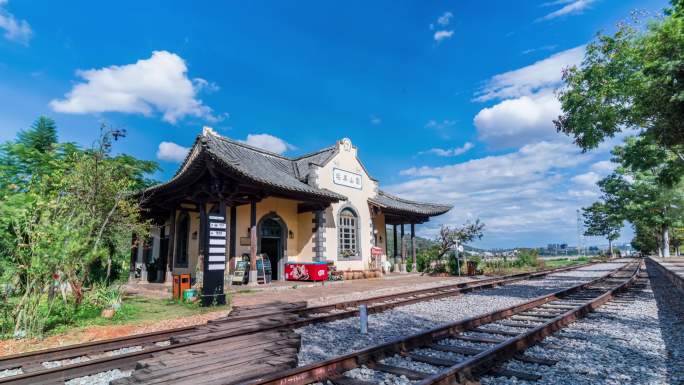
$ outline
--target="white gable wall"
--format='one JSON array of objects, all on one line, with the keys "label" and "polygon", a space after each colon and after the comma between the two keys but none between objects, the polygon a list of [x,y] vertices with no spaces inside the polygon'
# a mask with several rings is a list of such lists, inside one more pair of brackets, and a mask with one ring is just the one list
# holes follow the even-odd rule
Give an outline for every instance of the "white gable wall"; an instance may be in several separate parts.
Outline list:
[{"label": "white gable wall", "polygon": [[[325,259],[335,261],[339,270],[363,270],[368,269],[368,263],[370,259],[370,250],[373,245],[371,215],[368,204],[368,199],[376,196],[378,185],[366,172],[357,157],[357,150],[347,138],[337,142],[338,149],[337,154],[326,164],[313,170],[316,177],[315,181],[309,181],[320,188],[324,188],[346,196],[347,200],[332,204],[325,212]],[[359,232],[357,239],[361,255],[360,257],[343,258],[339,255],[337,225],[340,211],[346,207],[350,207],[357,213],[359,224]],[[360,177],[360,188],[344,185],[344,181],[335,182],[334,175],[336,168],[340,175],[346,175],[353,178]]]}]

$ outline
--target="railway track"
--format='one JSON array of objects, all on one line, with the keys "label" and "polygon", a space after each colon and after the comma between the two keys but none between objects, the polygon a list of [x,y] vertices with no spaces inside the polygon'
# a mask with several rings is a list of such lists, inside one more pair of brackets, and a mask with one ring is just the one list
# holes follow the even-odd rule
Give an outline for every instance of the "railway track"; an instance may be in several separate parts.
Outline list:
[{"label": "railway track", "polygon": [[[539,379],[537,374],[528,372],[505,369],[501,365],[511,359],[539,365],[553,365],[555,361],[525,354],[524,350],[615,298],[617,294],[634,284],[639,277],[642,261],[636,261],[628,264],[601,278],[537,298],[522,304],[450,324],[340,357],[243,382],[242,385],[302,385],[316,383],[339,385],[373,385],[383,383],[403,383],[397,377],[414,381],[419,385],[438,385],[475,383],[479,377],[486,374],[511,377],[531,381]],[[212,383],[230,383],[225,380]]]},{"label": "railway track", "polygon": [[116,368],[121,369],[132,369],[138,361],[151,358],[160,353],[171,352],[217,341],[283,329],[291,329],[317,323],[326,322],[357,316],[359,304],[367,305],[369,314],[377,313],[396,307],[423,301],[439,299],[544,276],[585,266],[581,265],[530,273],[524,273],[438,287],[385,295],[321,306],[307,307],[302,303],[236,308],[229,316],[212,321],[205,325],[173,329],[32,352],[3,357],[0,361],[0,370],[15,370],[18,374],[0,379],[0,384],[52,384]]}]

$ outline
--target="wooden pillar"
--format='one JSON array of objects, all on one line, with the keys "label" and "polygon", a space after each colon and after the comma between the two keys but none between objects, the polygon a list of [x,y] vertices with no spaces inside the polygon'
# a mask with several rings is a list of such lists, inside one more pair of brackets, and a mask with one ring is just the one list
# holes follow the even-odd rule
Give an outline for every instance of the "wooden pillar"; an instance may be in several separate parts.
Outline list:
[{"label": "wooden pillar", "polygon": [[137,239],[137,234],[133,232],[132,236],[131,245],[130,268],[129,266],[129,282],[135,281],[136,266],[138,250]]},{"label": "wooden pillar", "polygon": [[417,272],[416,248],[415,239],[415,224],[411,222],[411,246],[412,266],[412,272],[415,273]]},{"label": "wooden pillar", "polygon": [[395,223],[393,226],[393,259],[396,265],[396,261],[398,254],[399,256],[398,250],[398,246],[397,248],[398,243],[397,236],[397,226]]},{"label": "wooden pillar", "polygon": [[[198,203],[199,209],[200,220],[199,224],[198,245],[198,253],[197,264],[201,263],[202,282],[204,278],[204,273],[206,266],[206,257],[208,249],[208,229],[206,207],[206,202],[202,201]],[[196,277],[196,280],[200,282],[199,277]],[[197,265],[194,269],[198,270]]]},{"label": "wooden pillar", "polygon": [[249,281],[248,285],[253,286],[258,285],[257,278],[257,266],[256,262],[257,254],[257,242],[256,213],[256,201],[250,201],[250,264]]},{"label": "wooden pillar", "polygon": [[176,209],[174,208],[171,212],[170,217],[169,242],[167,252],[167,261],[165,278],[164,282],[166,286],[171,285],[173,280],[172,274],[174,263],[175,250],[176,224]]},{"label": "wooden pillar", "polygon": [[401,244],[401,266],[400,271],[403,273],[407,272],[406,271],[406,244],[405,239],[404,224],[402,221],[401,226],[400,232],[401,236],[400,238]]},{"label": "wooden pillar", "polygon": [[230,267],[229,271],[232,273],[235,269],[237,255],[237,242],[236,238],[237,234],[236,228],[237,224],[237,207],[233,204],[230,208],[230,233],[229,242],[230,248],[229,253],[230,263]]},{"label": "wooden pillar", "polygon": [[398,248],[398,244],[397,225],[393,223],[393,258],[394,272],[399,272],[400,270],[400,262],[398,262],[398,254],[399,256]]}]

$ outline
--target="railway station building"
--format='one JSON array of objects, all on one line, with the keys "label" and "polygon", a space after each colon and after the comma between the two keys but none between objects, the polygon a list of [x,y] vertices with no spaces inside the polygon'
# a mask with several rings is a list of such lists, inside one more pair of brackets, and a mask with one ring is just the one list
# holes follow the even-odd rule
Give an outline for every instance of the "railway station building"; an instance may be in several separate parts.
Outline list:
[{"label": "railway station building", "polygon": [[[395,264],[395,271],[405,271],[406,264],[415,262],[415,226],[452,209],[449,205],[410,201],[382,191],[377,180],[370,175],[358,156],[358,150],[349,139],[343,139],[331,146],[312,153],[292,158],[269,152],[219,135],[206,126],[194,143],[182,165],[170,180],[141,192],[143,214],[154,223],[152,236],[145,240],[134,240],[131,264],[131,277],[138,271],[140,281],[170,283],[173,274],[190,274],[193,278],[202,270],[205,279],[212,274],[229,274],[234,268],[236,259],[250,255],[252,267],[258,253],[271,261],[273,280],[284,280],[284,263],[290,262],[330,261],[340,270],[376,270],[385,259]],[[394,234],[394,244],[387,244],[387,225]]]}]

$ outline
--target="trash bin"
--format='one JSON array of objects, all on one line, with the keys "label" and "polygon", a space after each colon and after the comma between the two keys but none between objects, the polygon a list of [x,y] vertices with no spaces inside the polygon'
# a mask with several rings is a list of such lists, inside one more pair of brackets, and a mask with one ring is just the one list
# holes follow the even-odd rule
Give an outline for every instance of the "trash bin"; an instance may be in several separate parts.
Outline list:
[{"label": "trash bin", "polygon": [[183,292],[191,287],[191,283],[190,274],[181,274],[173,276],[173,299],[180,300]]},{"label": "trash bin", "polygon": [[476,263],[473,261],[467,261],[467,276],[472,276],[476,275]]}]

